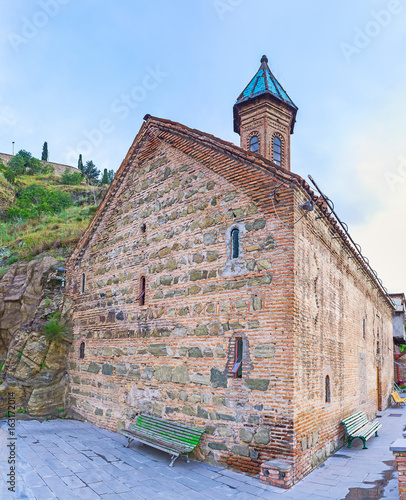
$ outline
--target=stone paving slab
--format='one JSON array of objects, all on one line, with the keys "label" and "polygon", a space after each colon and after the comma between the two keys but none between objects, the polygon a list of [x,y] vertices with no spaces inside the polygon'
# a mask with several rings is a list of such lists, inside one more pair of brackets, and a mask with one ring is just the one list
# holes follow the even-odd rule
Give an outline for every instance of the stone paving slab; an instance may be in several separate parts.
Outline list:
[{"label": "stone paving slab", "polygon": [[[132,444],[130,448],[125,448],[126,440],[123,436],[94,426],[88,423],[69,420],[55,420],[47,422],[29,421],[17,421],[17,492],[13,494],[7,491],[7,474],[9,470],[6,455],[7,422],[0,422],[0,482],[1,500],[78,500],[159,500],[220,500],[230,498],[240,500],[276,499],[289,500],[313,500],[398,499],[397,486],[397,473],[393,470],[394,458],[389,448],[390,444],[401,436],[406,423],[406,408],[395,408],[384,412],[378,438],[373,437],[368,442],[368,449],[363,451],[361,440],[354,440],[351,449],[343,448],[300,482],[288,490],[260,484],[259,479],[227,469],[198,462],[187,463],[180,457],[170,469],[167,454],[146,446]],[[402,413],[402,418],[390,417],[390,413]]]}]

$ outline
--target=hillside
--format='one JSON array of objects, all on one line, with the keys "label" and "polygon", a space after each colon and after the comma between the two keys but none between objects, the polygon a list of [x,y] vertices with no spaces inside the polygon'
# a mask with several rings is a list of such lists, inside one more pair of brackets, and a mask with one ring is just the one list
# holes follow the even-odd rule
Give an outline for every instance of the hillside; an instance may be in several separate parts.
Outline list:
[{"label": "hillside", "polygon": [[44,173],[36,175],[18,175],[13,183],[8,182],[0,171],[0,278],[4,275],[13,263],[19,261],[29,261],[38,256],[43,257],[48,254],[62,261],[71,253],[80,236],[86,228],[107,189],[105,185],[89,185],[84,179],[75,185],[63,184],[63,177],[54,173]]}]

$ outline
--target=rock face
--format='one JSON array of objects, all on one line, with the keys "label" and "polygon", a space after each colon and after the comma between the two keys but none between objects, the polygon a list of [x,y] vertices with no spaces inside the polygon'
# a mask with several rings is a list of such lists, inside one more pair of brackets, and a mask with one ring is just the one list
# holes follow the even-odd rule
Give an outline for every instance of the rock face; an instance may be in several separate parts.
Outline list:
[{"label": "rock face", "polygon": [[42,261],[34,260],[26,264],[14,264],[0,282],[0,358],[4,363],[0,376],[0,416],[4,416],[8,409],[9,394],[13,393],[16,401],[16,411],[26,412],[32,416],[56,416],[64,412],[66,383],[66,361],[70,343],[67,336],[62,339],[47,339],[43,333],[44,324],[52,313],[62,309],[63,299],[63,280],[58,269],[59,262],[51,257],[45,257]]}]

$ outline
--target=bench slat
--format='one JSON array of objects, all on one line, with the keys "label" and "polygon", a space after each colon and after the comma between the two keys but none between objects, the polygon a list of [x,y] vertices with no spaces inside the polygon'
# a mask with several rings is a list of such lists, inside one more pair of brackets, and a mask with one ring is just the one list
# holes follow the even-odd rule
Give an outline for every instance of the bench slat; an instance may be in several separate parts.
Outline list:
[{"label": "bench slat", "polygon": [[168,437],[160,435],[160,434],[149,431],[142,429],[133,428],[131,432],[132,434],[137,435],[144,436],[152,440],[156,439],[167,443],[172,446],[178,447],[180,449],[188,450],[192,451],[196,446],[196,444],[182,441],[179,441],[174,438],[168,439]]},{"label": "bench slat", "polygon": [[193,451],[194,445],[190,446],[180,445],[177,443],[173,443],[169,442],[165,439],[162,439],[160,436],[152,434],[140,432],[131,432],[131,434],[134,439],[138,439],[140,438],[151,443],[156,443],[162,446],[166,447],[166,449],[180,453],[183,453]]},{"label": "bench slat", "polygon": [[169,426],[159,426],[151,425],[141,422],[136,424],[132,426],[138,428],[143,428],[158,432],[164,433],[168,435],[175,435],[180,438],[189,439],[194,439],[199,440],[202,433],[189,433],[181,429],[173,428]]},{"label": "bench slat", "polygon": [[161,418],[144,414],[140,414],[137,420],[148,422],[156,422],[166,426],[170,426],[177,427],[186,431],[191,432],[195,432],[201,434],[205,432],[205,431],[199,428],[194,427],[190,426],[187,426],[178,422],[169,421]]},{"label": "bench slat", "polygon": [[194,433],[188,433],[184,431],[180,431],[177,429],[172,429],[169,427],[159,427],[152,425],[146,425],[142,423],[131,426],[138,429],[138,428],[145,429],[160,433],[165,434],[169,436],[176,436],[180,439],[191,440],[198,442],[201,436],[201,433],[198,434]]},{"label": "bench slat", "polygon": [[175,440],[178,442],[194,443],[197,445],[200,439],[201,433],[197,436],[193,434],[192,436],[182,432],[180,433],[176,430],[165,428],[159,428],[148,426],[132,425],[131,429],[135,431],[140,430],[151,432],[157,434],[161,436],[165,436],[166,439],[171,440]]}]

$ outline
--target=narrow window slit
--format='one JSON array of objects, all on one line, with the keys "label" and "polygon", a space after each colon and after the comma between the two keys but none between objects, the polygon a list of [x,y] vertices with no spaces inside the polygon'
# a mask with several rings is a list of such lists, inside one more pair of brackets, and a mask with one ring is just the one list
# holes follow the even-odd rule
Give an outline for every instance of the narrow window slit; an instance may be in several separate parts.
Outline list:
[{"label": "narrow window slit", "polygon": [[79,352],[79,357],[80,359],[84,359],[85,355],[85,342],[81,342]]},{"label": "narrow window slit", "polygon": [[139,301],[139,305],[141,306],[145,305],[145,295],[146,279],[143,275],[140,280],[140,292],[138,296],[136,298],[137,301]]},{"label": "narrow window slit", "polygon": [[326,375],[325,380],[325,401],[326,403],[330,403],[331,401],[331,394],[330,383],[330,379],[329,375]]},{"label": "narrow window slit", "polygon": [[242,378],[242,369],[243,347],[243,342],[241,337],[236,337],[235,342],[235,357],[234,364],[232,370],[231,370],[234,375],[235,378]]},{"label": "narrow window slit", "polygon": [[233,229],[231,233],[232,243],[232,258],[234,259],[239,257],[239,231],[236,227],[235,229]]}]

